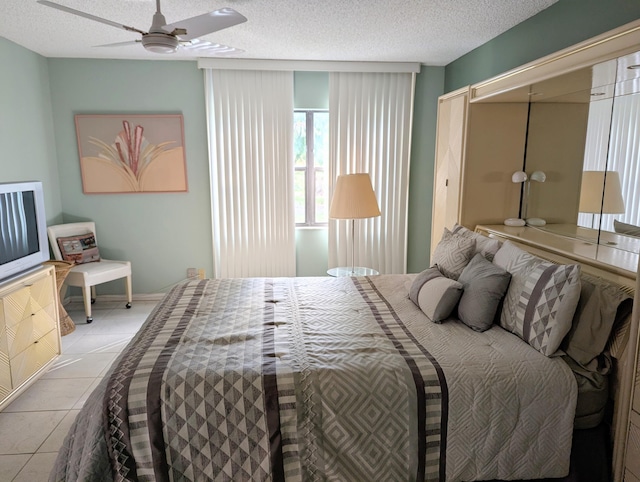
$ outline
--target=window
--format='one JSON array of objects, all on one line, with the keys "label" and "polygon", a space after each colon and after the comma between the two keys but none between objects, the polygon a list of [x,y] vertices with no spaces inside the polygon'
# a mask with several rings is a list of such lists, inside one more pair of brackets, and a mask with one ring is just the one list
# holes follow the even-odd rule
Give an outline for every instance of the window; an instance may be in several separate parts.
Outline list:
[{"label": "window", "polygon": [[295,110],[294,115],[294,162],[295,170],[294,183],[295,205],[295,218],[296,226],[304,226],[325,225],[328,221],[328,212],[329,208],[327,174],[329,147],[329,111]]}]

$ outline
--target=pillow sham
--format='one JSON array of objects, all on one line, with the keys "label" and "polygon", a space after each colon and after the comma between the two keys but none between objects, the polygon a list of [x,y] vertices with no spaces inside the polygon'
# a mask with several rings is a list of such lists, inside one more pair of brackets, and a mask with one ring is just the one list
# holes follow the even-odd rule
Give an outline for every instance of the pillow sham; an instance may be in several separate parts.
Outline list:
[{"label": "pillow sham", "polygon": [[449,317],[454,310],[459,300],[462,293],[462,285],[456,281],[446,277],[436,268],[432,267],[425,270],[416,277],[411,287],[409,297],[433,323],[440,323]]},{"label": "pillow sham", "polygon": [[580,265],[558,265],[545,261],[522,250],[506,241],[494,257],[494,263],[508,271],[512,276],[502,309],[499,324],[505,329],[515,334],[546,356],[551,356],[558,350],[563,339],[570,329],[580,294]]},{"label": "pillow sham", "polygon": [[453,234],[462,236],[476,240],[476,245],[474,254],[481,253],[488,261],[492,261],[501,244],[499,240],[490,238],[479,233],[470,230],[456,223],[452,230]]},{"label": "pillow sham", "polygon": [[633,298],[619,285],[582,272],[580,296],[574,316],[571,329],[563,341],[562,348],[571,358],[584,367],[595,365],[594,369],[598,368],[597,357],[606,349],[612,330],[625,318],[632,312]]},{"label": "pillow sham", "polygon": [[456,280],[469,262],[474,253],[476,243],[475,239],[455,235],[445,227],[442,238],[433,253],[432,266],[437,266],[441,273],[447,277]]},{"label": "pillow sham", "polygon": [[488,330],[493,324],[499,304],[506,292],[512,275],[505,270],[487,260],[482,253],[477,253],[463,271],[458,280],[463,285],[463,291],[458,306],[458,318],[465,324],[475,331],[482,332]]},{"label": "pillow sham", "polygon": [[619,222],[621,221],[614,220],[614,231],[617,233],[633,236],[640,237],[640,226],[625,223]]},{"label": "pillow sham", "polygon": [[100,256],[98,248],[96,244],[95,235],[92,233],[87,233],[85,234],[57,238],[57,242],[61,252],[62,258],[66,261],[72,261],[77,264],[81,264],[91,262],[95,262],[100,260]]}]

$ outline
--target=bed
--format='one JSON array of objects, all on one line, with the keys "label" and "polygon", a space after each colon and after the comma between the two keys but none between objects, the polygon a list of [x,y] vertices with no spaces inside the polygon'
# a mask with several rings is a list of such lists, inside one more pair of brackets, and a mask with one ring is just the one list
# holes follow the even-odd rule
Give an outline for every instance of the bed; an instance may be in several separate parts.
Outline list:
[{"label": "bed", "polygon": [[[549,356],[497,324],[478,332],[452,314],[435,324],[411,294],[420,275],[384,275],[350,278],[301,278],[197,280],[177,286],[163,299],[87,401],[65,441],[51,476],[52,481],[129,480],[508,480],[562,477],[568,475],[578,392],[575,374],[561,356]],[[428,298],[434,290],[419,289]]]}]

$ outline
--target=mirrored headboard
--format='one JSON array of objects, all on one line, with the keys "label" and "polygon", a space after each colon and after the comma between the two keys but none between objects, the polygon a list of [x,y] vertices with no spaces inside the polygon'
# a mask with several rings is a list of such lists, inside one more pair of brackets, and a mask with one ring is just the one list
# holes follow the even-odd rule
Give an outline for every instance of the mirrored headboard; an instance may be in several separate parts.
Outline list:
[{"label": "mirrored headboard", "polygon": [[522,184],[520,215],[531,220],[531,224],[559,235],[583,240],[587,243],[603,244],[636,253],[640,252],[640,63],[639,22],[633,22],[614,31],[471,87],[471,103],[518,103],[527,105],[526,140],[522,154],[522,170],[528,177]]}]

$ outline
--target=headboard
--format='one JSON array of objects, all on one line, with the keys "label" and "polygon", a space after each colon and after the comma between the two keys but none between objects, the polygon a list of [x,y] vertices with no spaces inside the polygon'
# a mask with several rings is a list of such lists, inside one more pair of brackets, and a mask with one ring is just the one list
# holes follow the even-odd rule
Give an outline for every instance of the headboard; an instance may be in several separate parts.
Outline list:
[{"label": "headboard", "polygon": [[[630,267],[613,266],[585,256],[585,251],[580,252],[579,240],[568,240],[550,233],[541,234],[541,230],[535,228],[523,227],[515,229],[504,226],[486,226],[478,225],[474,231],[489,237],[512,242],[520,248],[549,261],[561,264],[581,263],[581,271],[616,285],[635,298],[637,287],[637,267],[632,271]],[[611,377],[611,396],[614,406],[612,423],[613,461],[615,480],[620,480],[624,461],[626,441],[634,382],[635,367],[638,362],[638,320],[640,313],[637,304],[634,303],[633,312],[615,327],[609,339],[608,348],[615,359],[614,370]]]}]

